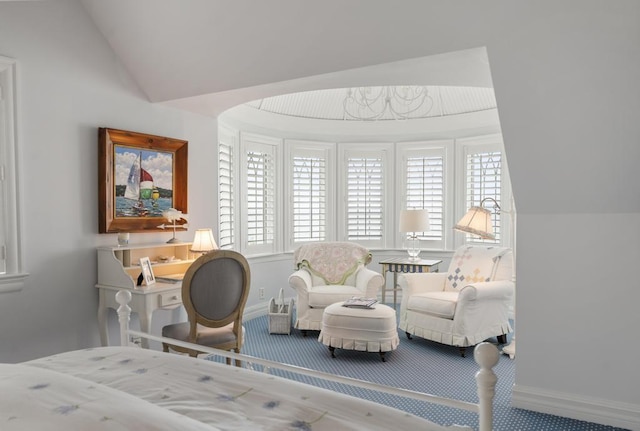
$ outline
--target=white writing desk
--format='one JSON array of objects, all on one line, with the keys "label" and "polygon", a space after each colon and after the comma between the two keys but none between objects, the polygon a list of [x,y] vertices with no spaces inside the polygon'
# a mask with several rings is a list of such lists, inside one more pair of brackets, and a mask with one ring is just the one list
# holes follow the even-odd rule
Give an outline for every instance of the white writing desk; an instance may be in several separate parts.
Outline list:
[{"label": "white writing desk", "polygon": [[[129,304],[133,312],[138,313],[140,324],[140,328],[142,332],[150,333],[153,312],[160,309],[167,310],[176,309],[182,305],[181,292],[182,283],[169,283],[157,282],[149,287],[130,289],[125,289],[131,292],[132,298]],[[111,286],[95,285],[99,290],[99,303],[97,316],[100,334],[101,344],[105,346],[109,345],[107,322],[107,312],[109,308],[116,310],[119,306],[115,299],[115,294],[123,288]],[[148,340],[143,338],[141,341],[144,348],[148,348]]]}]

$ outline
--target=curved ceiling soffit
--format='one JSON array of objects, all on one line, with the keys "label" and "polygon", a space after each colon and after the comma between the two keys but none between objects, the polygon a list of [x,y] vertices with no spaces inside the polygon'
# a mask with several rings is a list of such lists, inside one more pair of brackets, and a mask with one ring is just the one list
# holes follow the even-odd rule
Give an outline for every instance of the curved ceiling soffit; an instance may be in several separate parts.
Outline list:
[{"label": "curved ceiling soffit", "polygon": [[[400,95],[413,95],[411,101],[402,105],[389,96],[389,87],[326,89],[287,94],[247,102],[230,109],[220,116],[221,124],[251,132],[282,135],[322,139],[329,136],[350,139],[367,136],[379,138],[386,136],[401,136],[405,140],[445,137],[449,138],[498,133],[500,129],[493,89],[473,87],[421,86],[411,86],[411,92],[404,86],[399,86]],[[366,103],[371,103],[371,109],[357,110],[358,106],[352,107],[357,89],[369,95]],[[362,99],[356,100],[362,105]]]}]

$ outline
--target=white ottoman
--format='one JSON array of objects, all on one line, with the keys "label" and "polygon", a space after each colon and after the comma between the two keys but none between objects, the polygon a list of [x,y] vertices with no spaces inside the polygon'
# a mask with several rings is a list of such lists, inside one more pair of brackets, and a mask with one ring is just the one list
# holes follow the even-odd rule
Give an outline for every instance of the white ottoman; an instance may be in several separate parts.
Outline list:
[{"label": "white ottoman", "polygon": [[397,328],[396,313],[394,309],[383,304],[375,304],[375,308],[368,309],[360,308],[344,307],[342,301],[326,307],[323,314],[321,329],[318,340],[329,347],[332,357],[335,357],[335,348],[372,352],[379,352],[383,362],[385,352],[395,350],[399,343]]}]

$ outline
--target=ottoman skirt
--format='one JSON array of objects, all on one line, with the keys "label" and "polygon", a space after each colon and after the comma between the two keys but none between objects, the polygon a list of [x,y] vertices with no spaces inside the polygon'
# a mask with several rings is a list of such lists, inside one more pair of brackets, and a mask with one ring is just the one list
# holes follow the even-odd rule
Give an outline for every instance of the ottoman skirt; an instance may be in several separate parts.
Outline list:
[{"label": "ottoman skirt", "polygon": [[396,324],[396,314],[394,309],[383,304],[377,304],[372,309],[344,307],[342,301],[326,307],[323,315],[321,329],[318,340],[331,348],[336,348],[372,352],[384,352],[395,350],[399,343],[399,339]]}]

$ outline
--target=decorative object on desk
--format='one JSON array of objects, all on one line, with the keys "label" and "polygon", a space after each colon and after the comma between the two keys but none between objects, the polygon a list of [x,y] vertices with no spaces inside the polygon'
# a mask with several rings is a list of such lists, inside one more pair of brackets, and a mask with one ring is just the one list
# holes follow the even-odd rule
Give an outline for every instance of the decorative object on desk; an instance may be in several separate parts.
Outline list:
[{"label": "decorative object on desk", "polygon": [[482,199],[479,206],[472,206],[454,227],[456,230],[476,235],[483,239],[496,240],[492,220],[492,213],[488,209],[484,208],[484,203],[488,200],[494,202],[494,208],[499,211],[501,209],[498,203],[494,198],[487,197]]},{"label": "decorative object on desk", "polygon": [[192,245],[190,249],[193,252],[204,254],[214,250],[218,249],[218,247],[213,236],[212,229],[208,228],[204,228],[195,230],[194,239]]},{"label": "decorative object on desk", "polygon": [[[176,223],[181,220],[185,220],[186,222],[185,216],[182,212],[174,208],[170,208],[162,213],[163,217],[167,219],[172,224],[173,232],[173,237],[166,243],[175,243],[180,242],[176,237],[176,231],[177,225]],[[180,228],[185,229],[188,227],[184,224],[179,226]],[[159,226],[159,228],[163,229],[167,226],[163,224]]]},{"label": "decorative object on desk", "polygon": [[372,298],[358,297],[355,296],[343,302],[342,306],[346,307],[355,308],[364,308],[369,309],[374,308],[373,306],[378,302],[376,298]]},{"label": "decorative object on desk", "polygon": [[99,233],[159,231],[158,221],[165,209],[172,208],[187,213],[187,141],[114,129],[99,128],[98,164],[99,186]]},{"label": "decorative object on desk", "polygon": [[144,281],[147,286],[149,286],[155,283],[155,279],[151,265],[150,259],[147,257],[141,257],[140,260],[140,265]]},{"label": "decorative object on desk", "polygon": [[122,232],[118,234],[118,245],[121,246],[125,246],[129,244],[130,235],[131,234]]},{"label": "decorative object on desk", "polygon": [[408,239],[407,251],[410,259],[414,260],[418,260],[421,249],[420,248],[420,240],[417,234],[423,232],[427,232],[430,228],[428,209],[407,209],[405,210],[401,210],[399,228],[400,232],[407,233],[411,233],[411,235]]}]

